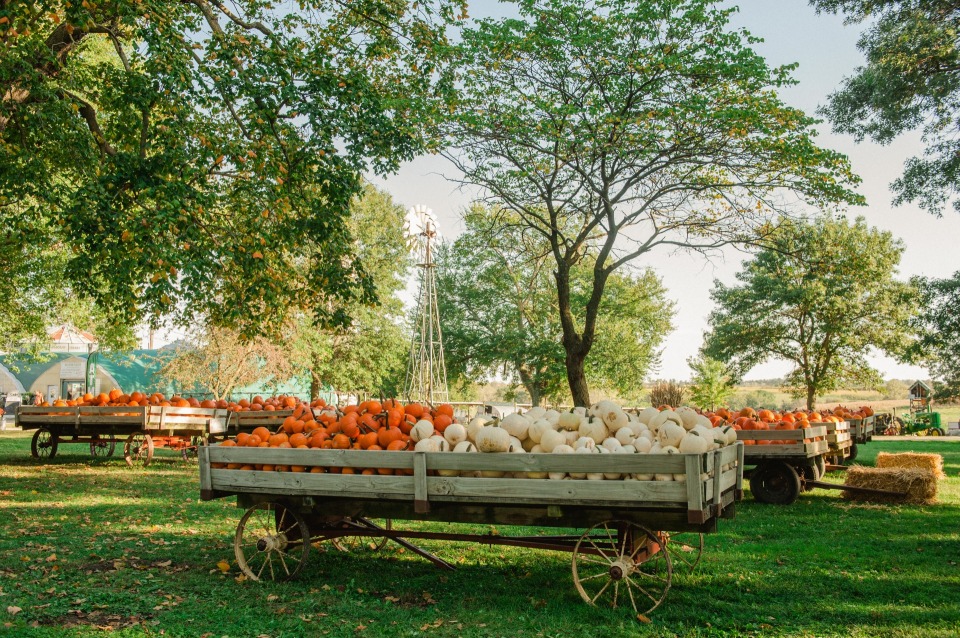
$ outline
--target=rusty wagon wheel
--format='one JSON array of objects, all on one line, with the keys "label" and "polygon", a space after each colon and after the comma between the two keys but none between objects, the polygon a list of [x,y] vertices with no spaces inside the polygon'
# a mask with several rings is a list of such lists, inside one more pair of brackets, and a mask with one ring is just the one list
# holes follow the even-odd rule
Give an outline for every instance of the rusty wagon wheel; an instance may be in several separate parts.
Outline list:
[{"label": "rusty wagon wheel", "polygon": [[638,616],[649,614],[664,600],[671,585],[673,569],[670,553],[665,550],[661,537],[647,529],[629,521],[613,520],[600,523],[587,530],[576,543],[573,552],[572,568],[574,585],[584,601],[595,606],[605,605],[615,608],[621,605],[630,605]]},{"label": "rusty wagon wheel", "polygon": [[197,458],[199,454],[198,450],[200,446],[208,445],[209,440],[207,435],[195,435],[190,438],[189,445],[184,446],[181,450],[181,455],[184,461],[192,458]]},{"label": "rusty wagon wheel", "polygon": [[34,434],[31,441],[31,454],[34,458],[38,458],[44,460],[53,458],[57,455],[59,436],[46,427],[41,427]]},{"label": "rusty wagon wheel", "polygon": [[143,432],[136,432],[130,434],[124,446],[124,456],[126,461],[129,466],[133,467],[135,463],[141,462],[144,467],[148,466],[152,460],[154,452],[154,443],[151,436]]},{"label": "rusty wagon wheel", "polygon": [[93,458],[107,458],[112,456],[115,452],[116,442],[112,436],[108,439],[102,439],[99,434],[94,434],[90,443],[90,453]]},{"label": "rusty wagon wheel", "polygon": [[234,542],[235,555],[238,565],[245,575],[252,580],[286,581],[293,578],[300,572],[306,561],[310,545],[310,537],[307,524],[300,514],[280,503],[267,502],[255,505],[247,510],[238,524]]},{"label": "rusty wagon wheel", "polygon": [[676,573],[693,572],[699,562],[703,552],[704,544],[704,534],[696,532],[660,532],[670,557],[673,569]]},{"label": "rusty wagon wheel", "polygon": [[[374,551],[379,551],[386,545],[389,539],[387,537],[367,536],[360,533],[331,538],[331,544],[341,552],[354,552],[363,550]],[[392,519],[370,519],[369,522],[372,527],[388,530],[392,529]],[[362,522],[345,519],[343,524],[351,529],[356,529],[360,532],[369,527]]]}]

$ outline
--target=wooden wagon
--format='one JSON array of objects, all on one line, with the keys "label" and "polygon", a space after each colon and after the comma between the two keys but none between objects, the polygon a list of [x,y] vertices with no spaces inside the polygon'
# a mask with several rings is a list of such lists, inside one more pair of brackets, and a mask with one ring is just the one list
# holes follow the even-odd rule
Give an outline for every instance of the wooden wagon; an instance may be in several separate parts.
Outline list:
[{"label": "wooden wagon", "polygon": [[293,414],[292,409],[270,411],[264,410],[230,412],[225,435],[230,436],[235,436],[239,433],[251,433],[258,427],[265,427],[272,432],[278,431],[285,419]]},{"label": "wooden wagon", "polygon": [[225,432],[227,416],[225,410],[167,406],[104,406],[48,407],[21,406],[16,413],[16,424],[24,430],[36,430],[31,441],[31,453],[35,458],[48,459],[55,457],[61,444],[79,444],[89,446],[92,457],[108,457],[113,455],[117,443],[123,443],[125,460],[132,466],[136,463],[150,464],[156,447],[171,447],[185,456],[207,441],[208,437]]},{"label": "wooden wagon", "polygon": [[[649,613],[664,600],[676,569],[693,569],[703,549],[703,534],[715,530],[719,518],[732,517],[742,492],[743,446],[739,444],[702,454],[642,455],[477,454],[225,447],[215,444],[200,449],[200,486],[202,500],[236,495],[238,506],[245,509],[235,532],[235,555],[241,571],[252,580],[285,580],[300,573],[312,544],[328,541],[340,550],[358,542],[378,548],[391,540],[443,568],[454,566],[411,543],[410,539],[467,541],[572,552],[573,585],[589,604],[628,605],[638,614]],[[552,536],[444,533],[393,527],[400,520],[534,526],[577,530]],[[547,473],[608,473],[674,480],[608,480],[515,478]],[[259,465],[281,466],[300,471],[264,471],[252,469]],[[388,475],[358,473],[359,467],[398,472]],[[478,478],[477,473],[507,473],[514,478]],[[343,468],[358,468],[357,474],[342,474]]]},{"label": "wooden wagon", "polygon": [[829,451],[826,424],[817,424],[803,429],[781,430],[737,430],[738,440],[744,442],[744,463],[755,467],[748,473],[751,491],[755,500],[765,503],[790,504],[796,500],[801,492],[823,476],[826,468],[826,456]]}]

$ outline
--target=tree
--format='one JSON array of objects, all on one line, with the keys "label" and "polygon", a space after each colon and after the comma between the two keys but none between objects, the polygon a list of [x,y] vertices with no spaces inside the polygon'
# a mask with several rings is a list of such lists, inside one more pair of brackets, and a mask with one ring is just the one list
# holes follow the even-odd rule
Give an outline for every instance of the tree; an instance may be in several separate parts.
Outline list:
[{"label": "tree", "polygon": [[[788,193],[818,205],[862,201],[848,188],[857,181],[843,156],[817,147],[813,141],[813,119],[779,101],[776,90],[790,83],[790,67],[772,69],[748,47],[754,41],[747,33],[728,31],[729,10],[714,9],[710,0],[633,2],[626,0],[519,0],[519,18],[489,19],[464,32],[455,65],[463,86],[459,106],[446,131],[454,144],[444,152],[464,174],[463,181],[480,187],[489,202],[516,216],[522,232],[546,244],[552,262],[567,381],[576,405],[590,402],[585,363],[597,337],[599,312],[610,275],[640,255],[660,246],[707,252],[728,244],[754,241],[768,234],[770,221]],[[573,271],[590,255],[592,274],[585,305],[575,308]]]},{"label": "tree", "polygon": [[687,388],[692,404],[703,409],[714,410],[720,406],[725,405],[734,392],[734,381],[723,362],[702,355],[695,358],[688,359],[688,364],[694,373],[690,384]]},{"label": "tree", "polygon": [[[466,228],[453,244],[440,246],[437,259],[438,300],[448,373],[474,381],[499,373],[524,387],[532,403],[539,404],[545,399],[561,402],[567,394],[560,327],[556,307],[556,288],[549,274],[549,260],[545,243],[532,236],[526,242],[518,224],[501,225],[506,213],[475,205],[464,217]],[[658,361],[659,347],[670,326],[673,308],[658,278],[649,269],[631,276],[617,273],[608,280],[607,293],[599,310],[597,341],[584,369],[591,384],[629,396],[639,396],[645,375]],[[571,271],[571,304],[579,313],[589,298],[592,257],[588,256]]]},{"label": "tree", "polygon": [[910,352],[911,359],[928,365],[936,383],[935,390],[939,399],[960,397],[960,270],[951,277],[942,279],[916,277],[911,282],[920,292],[920,310],[914,322],[915,330],[919,336]]},{"label": "tree", "polygon": [[809,221],[784,223],[776,232],[771,247],[759,251],[736,277],[741,284],[728,287],[717,281],[711,295],[717,307],[709,316],[710,332],[705,336],[704,355],[726,362],[738,380],[754,366],[773,358],[789,362],[796,367],[783,381],[796,397],[805,397],[808,408],[812,410],[817,396],[850,383],[877,387],[882,383],[878,373],[868,365],[866,357],[871,347],[900,356],[909,344],[909,323],[916,295],[912,287],[895,279],[904,244],[889,233],[868,227],[863,217],[853,223],[825,216]]},{"label": "tree", "polygon": [[194,333],[186,346],[179,348],[175,356],[161,367],[160,376],[180,388],[184,392],[210,392],[217,401],[229,397],[234,389],[262,381],[279,384],[288,380],[299,371],[291,362],[285,347],[262,337],[243,340],[238,332],[224,328],[207,327]]},{"label": "tree", "polygon": [[290,346],[294,360],[311,374],[311,396],[317,396],[322,385],[328,384],[340,390],[353,391],[359,390],[386,396],[397,396],[401,393],[409,340],[404,324],[403,304],[398,295],[405,285],[405,278],[412,261],[405,242],[399,231],[404,222],[405,211],[385,192],[367,183],[361,196],[355,197],[351,204],[351,214],[347,221],[348,230],[355,242],[353,249],[374,285],[379,302],[375,305],[354,302],[342,309],[352,320],[347,326],[321,327],[309,313],[302,313],[295,320],[295,336],[291,339]]},{"label": "tree", "polygon": [[[344,224],[351,199],[361,191],[363,171],[386,172],[434,144],[426,133],[452,93],[440,64],[446,29],[464,8],[457,0],[418,2],[303,0],[296,8],[266,0],[214,0],[77,2],[0,2],[0,227],[14,229],[16,242],[29,245],[37,232],[49,233],[66,253],[65,277],[77,294],[91,297],[118,322],[130,325],[168,315],[190,325],[196,318],[237,329],[243,337],[280,331],[292,311],[306,308],[324,323],[347,324],[344,302],[373,299],[373,284],[350,250],[354,244]],[[305,255],[292,249],[306,245],[314,249]]]},{"label": "tree", "polygon": [[920,129],[927,147],[923,156],[908,159],[902,176],[892,184],[896,205],[912,201],[939,217],[948,203],[960,212],[957,196],[960,186],[960,139],[956,136],[960,121],[960,54],[957,37],[960,26],[960,4],[955,0],[811,0],[819,11],[845,14],[849,23],[870,22],[857,44],[866,57],[866,64],[858,68],[831,97],[823,112],[830,118],[836,131],[854,135],[858,141],[869,138],[886,145],[903,132]]}]

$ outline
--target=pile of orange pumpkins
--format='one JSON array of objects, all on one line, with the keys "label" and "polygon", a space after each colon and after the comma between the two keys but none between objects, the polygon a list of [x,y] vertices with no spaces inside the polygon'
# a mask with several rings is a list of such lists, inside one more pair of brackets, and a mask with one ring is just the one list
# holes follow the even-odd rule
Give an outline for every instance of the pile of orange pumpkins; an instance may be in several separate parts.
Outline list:
[{"label": "pile of orange pumpkins", "polygon": [[[746,407],[739,411],[732,411],[725,408],[703,413],[715,426],[725,423],[737,430],[801,430],[822,423],[838,423],[851,419],[859,419],[874,415],[870,406],[864,406],[855,411],[842,406],[838,406],[831,411],[818,412],[801,410],[780,412],[767,409],[757,409]],[[789,444],[799,442],[796,440],[777,440],[771,439],[757,440],[743,439],[745,445]],[[804,439],[804,443],[820,439],[816,437],[811,439]]]},{"label": "pile of orange pumpkins", "polygon": [[[238,401],[214,400],[201,400],[176,396],[167,398],[160,392],[149,394],[137,391],[127,394],[118,389],[113,389],[108,393],[93,394],[88,393],[74,400],[57,399],[51,404],[45,401],[41,406],[50,407],[105,406],[161,406],[190,407],[214,409],[224,409],[237,412],[246,411],[274,411],[294,408],[303,402],[295,397],[282,395],[265,399],[259,396],[249,399],[242,399]],[[316,399],[309,406],[320,409],[326,405],[323,399]]]},{"label": "pile of orange pumpkins", "polygon": [[[311,404],[299,403],[275,433],[264,427],[258,427],[250,433],[242,433],[221,443],[225,447],[328,449],[386,450],[393,451],[413,450],[415,441],[411,437],[411,431],[418,422],[425,421],[431,423],[435,433],[442,434],[454,421],[454,410],[450,404],[442,404],[432,408],[416,402],[404,404],[393,398],[382,401],[371,400],[337,410],[320,405],[315,401]],[[412,474],[412,470],[335,467],[276,466],[268,464],[215,464],[211,466],[215,468],[269,471],[326,472],[349,474]]]}]

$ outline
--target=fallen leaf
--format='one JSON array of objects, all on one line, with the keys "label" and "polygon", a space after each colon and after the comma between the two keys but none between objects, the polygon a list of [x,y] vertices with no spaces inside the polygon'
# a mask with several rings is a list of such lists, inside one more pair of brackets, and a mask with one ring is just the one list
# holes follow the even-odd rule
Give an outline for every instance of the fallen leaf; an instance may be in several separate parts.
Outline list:
[{"label": "fallen leaf", "polygon": [[8,606],[7,608],[7,612],[12,615],[15,615],[21,612],[23,610],[19,607],[15,606]]},{"label": "fallen leaf", "polygon": [[651,619],[648,617],[642,614],[637,614],[636,618],[638,622],[645,624],[647,624],[651,623]]},{"label": "fallen leaf", "polygon": [[278,596],[274,594],[269,594],[266,599],[269,603],[273,601],[278,600],[279,596]]},{"label": "fallen leaf", "polygon": [[217,564],[218,569],[222,572],[225,573],[229,571],[230,569],[230,563],[224,560],[220,560]]}]

